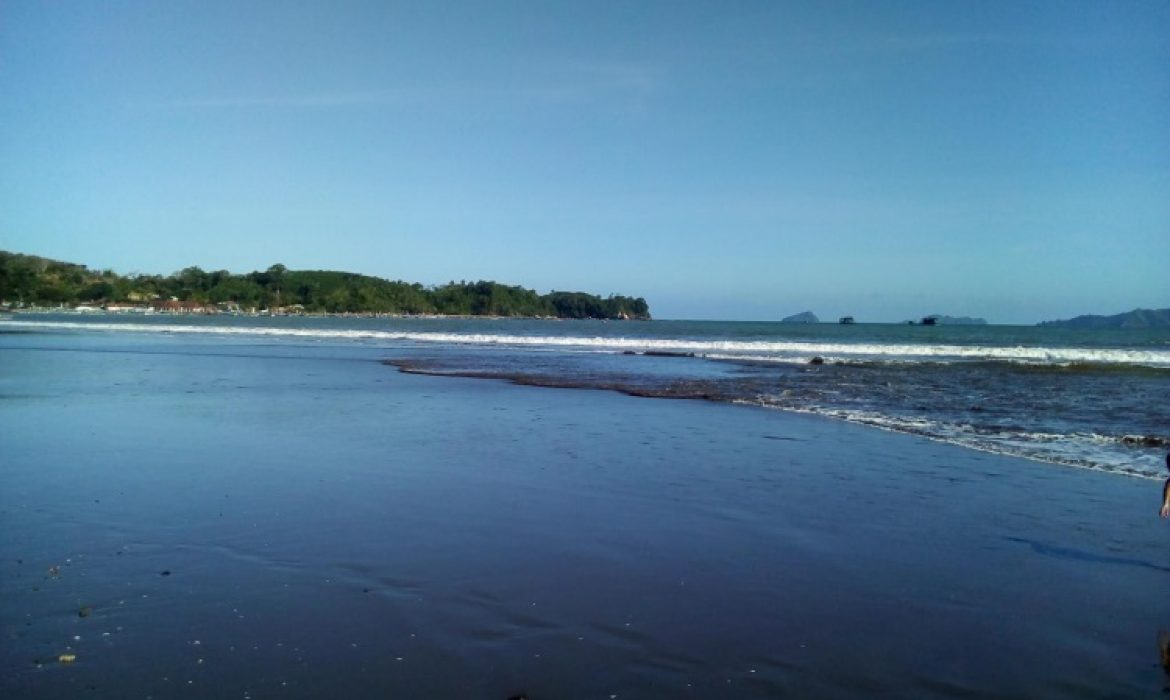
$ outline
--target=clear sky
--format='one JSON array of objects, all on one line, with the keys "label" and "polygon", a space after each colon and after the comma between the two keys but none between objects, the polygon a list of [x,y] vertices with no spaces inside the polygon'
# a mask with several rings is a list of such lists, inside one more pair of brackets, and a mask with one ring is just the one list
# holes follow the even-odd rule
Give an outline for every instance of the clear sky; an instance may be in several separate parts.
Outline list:
[{"label": "clear sky", "polygon": [[467,2],[50,2],[0,1],[0,247],[122,272],[169,273],[189,265],[246,272],[280,262],[291,268],[340,269],[429,284],[487,278],[533,288],[643,295],[659,318],[775,319],[800,311],[894,322],[936,312],[1008,323],[1170,305],[1170,2],[1048,2]]}]

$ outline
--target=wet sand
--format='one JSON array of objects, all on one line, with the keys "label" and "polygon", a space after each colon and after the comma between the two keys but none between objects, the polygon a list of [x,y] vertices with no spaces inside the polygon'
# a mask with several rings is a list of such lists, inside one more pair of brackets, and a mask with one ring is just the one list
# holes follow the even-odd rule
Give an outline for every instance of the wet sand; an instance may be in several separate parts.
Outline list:
[{"label": "wet sand", "polygon": [[0,340],[0,696],[28,698],[383,697],[504,698],[524,691],[530,698],[823,697],[1149,697],[1164,691],[1158,637],[1170,622],[1170,526],[1156,517],[1161,483],[1004,458],[833,421],[751,408],[402,374],[380,363],[388,353],[371,348],[232,344],[186,339],[24,335]]}]

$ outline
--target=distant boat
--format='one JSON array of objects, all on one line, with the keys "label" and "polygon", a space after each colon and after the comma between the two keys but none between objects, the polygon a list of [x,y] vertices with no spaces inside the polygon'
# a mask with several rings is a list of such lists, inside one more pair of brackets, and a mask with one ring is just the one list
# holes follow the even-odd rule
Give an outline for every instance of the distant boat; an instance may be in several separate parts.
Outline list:
[{"label": "distant boat", "polygon": [[855,322],[853,316],[844,316],[839,319],[839,324],[854,324]]},{"label": "distant boat", "polygon": [[937,325],[938,318],[933,316],[923,317],[920,323],[925,326],[933,326]]}]

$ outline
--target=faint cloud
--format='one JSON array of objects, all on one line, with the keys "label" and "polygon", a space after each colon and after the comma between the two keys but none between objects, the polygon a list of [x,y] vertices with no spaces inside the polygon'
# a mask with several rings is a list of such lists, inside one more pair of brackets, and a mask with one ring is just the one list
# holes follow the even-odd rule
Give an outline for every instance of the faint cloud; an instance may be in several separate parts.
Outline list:
[{"label": "faint cloud", "polygon": [[1022,42],[1012,36],[985,34],[944,34],[934,34],[876,37],[867,41],[860,42],[853,46],[845,46],[855,50],[900,53],[911,53],[977,46],[1022,44]]},{"label": "faint cloud", "polygon": [[795,35],[776,41],[758,44],[743,44],[728,50],[729,54],[745,59],[773,61],[790,55],[792,51],[809,56],[892,57],[970,50],[1038,49],[1045,51],[1088,51],[1161,47],[1158,43],[1143,37],[1123,37],[1108,35],[968,32],[902,33],[844,33],[820,32]]},{"label": "faint cloud", "polygon": [[320,108],[390,104],[406,102],[411,100],[411,96],[404,94],[400,91],[383,91],[374,91],[299,93],[301,94],[234,96],[174,99],[158,103],[159,105],[169,107],[203,107],[207,108],[230,107],[281,107]]},{"label": "faint cloud", "polygon": [[645,63],[621,62],[574,62],[565,65],[566,78],[593,90],[625,90],[648,92],[657,88],[662,80],[663,70]]},{"label": "faint cloud", "polygon": [[1036,42],[1035,37],[1019,37],[1001,34],[973,33],[936,33],[932,34],[887,34],[835,35],[829,34],[805,35],[793,41],[794,45],[812,54],[840,54],[899,55],[938,52],[976,47],[993,47],[1022,46]]},{"label": "faint cloud", "polygon": [[515,84],[499,86],[496,94],[506,99],[549,104],[595,104],[613,108],[642,110],[664,82],[664,72],[661,68],[642,63],[626,62],[573,61],[546,65],[535,74],[524,77]]},{"label": "faint cloud", "polygon": [[662,83],[662,71],[644,64],[612,62],[544,62],[517,75],[504,77],[490,76],[480,80],[440,82],[428,85],[378,89],[340,91],[320,90],[300,93],[214,96],[172,99],[151,103],[155,107],[176,108],[277,108],[322,109],[357,107],[434,106],[444,104],[497,102],[510,104],[555,103],[579,103],[642,104]]}]

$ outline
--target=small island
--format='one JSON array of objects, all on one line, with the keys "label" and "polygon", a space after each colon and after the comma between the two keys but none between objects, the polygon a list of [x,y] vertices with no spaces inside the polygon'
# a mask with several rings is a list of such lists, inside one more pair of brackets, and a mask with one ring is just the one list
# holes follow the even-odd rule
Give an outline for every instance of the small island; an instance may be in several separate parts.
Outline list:
[{"label": "small island", "polygon": [[817,316],[812,311],[807,311],[785,317],[779,322],[787,324],[816,324],[820,322]]},{"label": "small island", "polygon": [[650,310],[644,298],[613,295],[602,297],[584,292],[554,291],[542,295],[531,289],[489,281],[453,282],[433,287],[348,272],[313,270],[290,270],[277,263],[262,271],[240,274],[189,267],[168,276],[135,274],[122,276],[110,270],[94,271],[83,265],[0,251],[0,308],[12,310],[70,308],[81,311],[190,313],[361,314],[520,317],[621,320],[651,320]]}]

